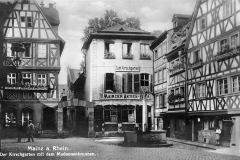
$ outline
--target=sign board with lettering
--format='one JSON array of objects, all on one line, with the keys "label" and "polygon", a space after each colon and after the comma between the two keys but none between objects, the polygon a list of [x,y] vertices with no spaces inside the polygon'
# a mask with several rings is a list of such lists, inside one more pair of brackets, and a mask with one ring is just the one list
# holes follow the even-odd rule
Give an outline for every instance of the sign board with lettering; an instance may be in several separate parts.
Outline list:
[{"label": "sign board with lettering", "polygon": [[116,66],[115,71],[118,72],[140,72],[140,66]]},{"label": "sign board with lettering", "polygon": [[[122,94],[106,93],[100,93],[100,97],[98,97],[102,100],[111,100],[126,99],[139,100],[143,98],[141,94]],[[147,99],[151,99],[151,97],[149,93],[146,98]]]}]

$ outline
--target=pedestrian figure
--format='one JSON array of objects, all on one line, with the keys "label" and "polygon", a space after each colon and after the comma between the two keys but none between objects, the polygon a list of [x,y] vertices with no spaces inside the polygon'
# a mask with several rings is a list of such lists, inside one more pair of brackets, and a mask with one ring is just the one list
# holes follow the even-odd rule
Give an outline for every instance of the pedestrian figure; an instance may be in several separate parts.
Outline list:
[{"label": "pedestrian figure", "polygon": [[34,124],[33,126],[32,121],[29,121],[29,124],[27,130],[28,137],[28,141],[26,142],[30,142],[30,137],[32,140],[33,143],[34,141],[33,137],[34,131]]},{"label": "pedestrian figure", "polygon": [[18,129],[18,142],[21,142],[21,139],[23,135],[23,129],[22,122],[23,121],[19,120]]},{"label": "pedestrian figure", "polygon": [[215,135],[216,133],[216,138],[215,136],[216,141],[216,145],[219,146],[220,144],[220,140],[221,130],[218,126],[216,129]]}]

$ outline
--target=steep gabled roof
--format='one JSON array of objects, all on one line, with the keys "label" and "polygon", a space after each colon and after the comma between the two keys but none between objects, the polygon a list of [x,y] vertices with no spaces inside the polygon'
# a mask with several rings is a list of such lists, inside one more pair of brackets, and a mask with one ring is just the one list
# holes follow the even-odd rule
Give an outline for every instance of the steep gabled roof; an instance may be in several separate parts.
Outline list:
[{"label": "steep gabled roof", "polygon": [[41,7],[42,12],[43,12],[47,19],[50,23],[51,25],[55,26],[60,24],[60,20],[58,11],[54,8],[51,8]]},{"label": "steep gabled roof", "polygon": [[109,32],[115,33],[119,33],[117,32],[124,33],[136,33],[149,34],[149,32],[144,31],[137,29],[133,28],[123,25],[117,24],[117,25],[104,29],[100,31],[97,32],[100,33],[111,33]]}]

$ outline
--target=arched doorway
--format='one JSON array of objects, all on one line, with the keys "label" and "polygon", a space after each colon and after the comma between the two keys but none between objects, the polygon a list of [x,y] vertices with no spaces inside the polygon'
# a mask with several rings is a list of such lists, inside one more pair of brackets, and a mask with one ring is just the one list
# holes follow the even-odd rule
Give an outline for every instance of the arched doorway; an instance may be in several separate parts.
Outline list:
[{"label": "arched doorway", "polygon": [[43,124],[42,126],[43,130],[52,130],[56,129],[55,126],[55,112],[54,108],[47,107],[43,109]]},{"label": "arched doorway", "polygon": [[27,127],[28,123],[28,121],[33,121],[33,109],[29,108],[23,108],[21,112],[21,117],[22,123],[25,129]]}]

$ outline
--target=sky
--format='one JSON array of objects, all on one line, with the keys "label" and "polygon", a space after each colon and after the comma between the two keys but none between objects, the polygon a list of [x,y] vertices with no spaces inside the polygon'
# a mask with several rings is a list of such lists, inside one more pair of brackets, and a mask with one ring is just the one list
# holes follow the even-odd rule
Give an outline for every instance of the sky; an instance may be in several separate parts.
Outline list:
[{"label": "sky", "polygon": [[[56,2],[56,8],[59,12],[60,18],[60,24],[58,34],[64,39],[66,43],[64,50],[61,57],[61,70],[59,76],[59,84],[66,84],[67,80],[67,67],[74,69],[79,69],[81,60],[83,59],[83,55],[81,50],[83,43],[80,38],[83,36],[83,30],[88,24],[88,19],[96,17],[103,17],[106,9],[107,10],[111,9],[118,14],[119,18],[124,19],[127,17],[136,17],[140,19],[141,23],[141,29],[146,31],[151,32],[155,30],[159,30],[163,31],[168,30],[172,28],[172,19],[174,14],[186,14],[191,15],[193,12],[195,6],[196,0],[40,0],[36,0],[39,4],[43,1],[45,7],[48,7],[48,4]],[[13,1],[11,0],[0,0],[1,1]]]}]

